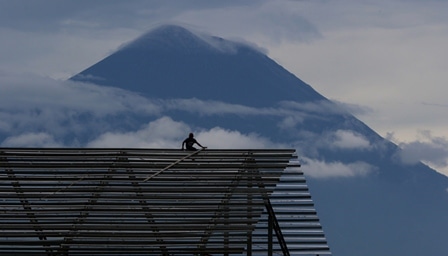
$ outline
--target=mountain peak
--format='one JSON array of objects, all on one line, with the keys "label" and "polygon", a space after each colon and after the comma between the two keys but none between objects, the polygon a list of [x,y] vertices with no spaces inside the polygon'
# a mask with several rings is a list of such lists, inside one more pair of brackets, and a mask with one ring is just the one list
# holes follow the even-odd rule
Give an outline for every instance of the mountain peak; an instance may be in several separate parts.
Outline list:
[{"label": "mountain peak", "polygon": [[152,30],[126,45],[123,49],[134,49],[143,50],[147,49],[161,51],[180,51],[186,53],[197,52],[205,50],[211,50],[216,47],[211,44],[210,37],[204,36],[200,36],[183,27],[175,25],[162,25]]},{"label": "mountain peak", "polygon": [[193,98],[224,101],[232,103],[244,102],[250,106],[270,106],[279,102],[300,100],[307,101],[324,99],[317,92],[255,48],[242,43],[226,40],[219,37],[192,32],[182,27],[174,25],[164,25],[150,31],[126,45],[116,52],[72,78],[73,80],[89,82],[131,90],[153,98]]}]

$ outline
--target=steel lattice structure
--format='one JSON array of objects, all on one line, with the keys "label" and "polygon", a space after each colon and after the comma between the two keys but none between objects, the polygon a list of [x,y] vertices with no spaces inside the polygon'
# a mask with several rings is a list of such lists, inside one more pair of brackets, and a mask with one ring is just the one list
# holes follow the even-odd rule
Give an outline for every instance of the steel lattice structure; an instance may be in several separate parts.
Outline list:
[{"label": "steel lattice structure", "polygon": [[169,149],[9,148],[0,148],[0,254],[17,255],[263,255],[331,254],[302,173],[291,161],[296,151],[290,149],[238,150],[207,150],[193,152]]}]

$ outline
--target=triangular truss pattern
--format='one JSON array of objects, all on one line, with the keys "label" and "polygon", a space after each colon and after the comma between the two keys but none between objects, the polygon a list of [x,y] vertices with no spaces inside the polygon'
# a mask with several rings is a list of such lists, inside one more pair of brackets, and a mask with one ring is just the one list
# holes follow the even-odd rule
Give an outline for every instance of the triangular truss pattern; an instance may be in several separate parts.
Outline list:
[{"label": "triangular truss pattern", "polygon": [[294,172],[292,161],[295,151],[287,149],[260,150],[208,150],[191,152],[171,149],[96,149],[0,148],[0,254],[19,255],[257,255],[331,254],[301,173]]}]

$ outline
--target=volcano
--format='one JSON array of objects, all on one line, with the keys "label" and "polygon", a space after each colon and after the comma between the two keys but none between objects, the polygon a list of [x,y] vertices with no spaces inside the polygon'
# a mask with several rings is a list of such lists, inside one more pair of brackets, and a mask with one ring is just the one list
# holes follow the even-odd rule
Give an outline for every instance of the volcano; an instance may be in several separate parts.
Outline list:
[{"label": "volcano", "polygon": [[[448,255],[445,235],[448,228],[448,177],[440,174],[422,163],[404,165],[399,158],[400,148],[380,136],[338,104],[331,101],[267,56],[262,49],[247,43],[235,42],[218,37],[197,33],[176,25],[164,25],[153,30],[123,46],[114,53],[71,78],[71,80],[132,91],[152,100],[163,102],[164,115],[203,129],[218,127],[247,134],[256,134],[280,145],[297,148],[302,162],[302,170],[306,173],[310,189],[333,255],[338,256],[362,255],[366,256],[389,255]],[[132,125],[142,125],[149,118],[136,115],[131,120]],[[334,172],[327,173],[325,169],[330,166]]]}]

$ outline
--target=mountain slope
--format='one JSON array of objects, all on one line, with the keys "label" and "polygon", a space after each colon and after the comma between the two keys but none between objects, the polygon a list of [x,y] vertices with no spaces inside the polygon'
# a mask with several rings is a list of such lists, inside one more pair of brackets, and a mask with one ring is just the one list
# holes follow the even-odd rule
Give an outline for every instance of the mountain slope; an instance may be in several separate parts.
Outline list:
[{"label": "mountain slope", "polygon": [[[99,85],[116,87],[139,93],[147,98],[176,103],[187,101],[197,103],[200,109],[193,109],[187,103],[181,107],[166,108],[164,114],[181,121],[206,129],[217,127],[248,133],[254,133],[286,146],[295,147],[303,158],[303,170],[309,173],[309,185],[334,256],[351,255],[448,255],[444,235],[448,227],[448,178],[422,164],[404,165],[398,160],[399,147],[385,140],[363,123],[318,93],[308,85],[276,63],[260,51],[244,44],[232,42],[216,37],[195,34],[181,27],[166,25],[149,32],[101,61],[78,74],[72,80],[94,83]],[[348,166],[353,173],[344,177],[335,175],[329,178],[315,178],[312,172],[316,165],[334,166],[334,172],[343,171]],[[149,117],[135,115],[126,119],[135,126],[145,123]],[[221,112],[211,112],[211,105],[221,105]],[[343,143],[347,137],[359,144],[349,145]]]},{"label": "mountain slope", "polygon": [[[115,53],[77,75],[71,79],[81,81],[92,81],[92,75],[96,84],[119,87],[138,92],[153,98],[197,98],[213,100],[219,100],[231,103],[242,103],[252,106],[270,106],[281,100],[298,100],[305,101],[323,98],[307,85],[282,68],[263,54],[245,45],[234,43],[215,37],[209,37],[205,40],[185,29],[180,27],[167,25],[150,32],[127,45]],[[238,86],[243,81],[246,85]]]}]

